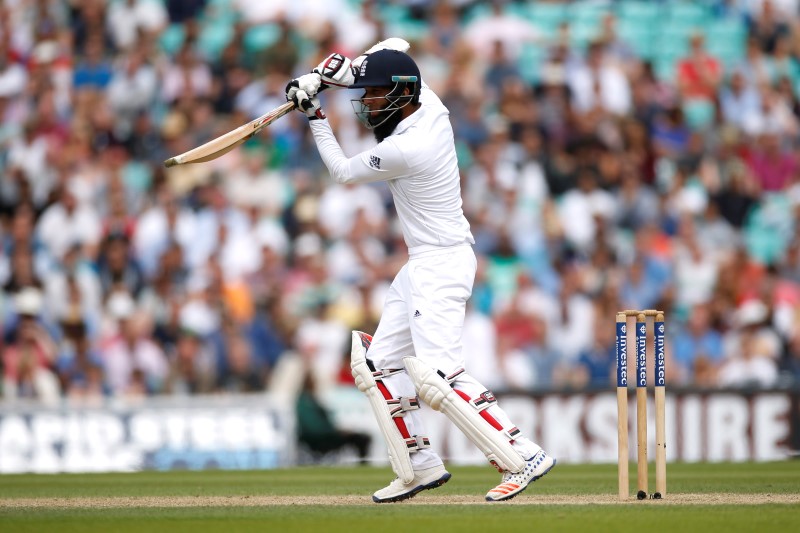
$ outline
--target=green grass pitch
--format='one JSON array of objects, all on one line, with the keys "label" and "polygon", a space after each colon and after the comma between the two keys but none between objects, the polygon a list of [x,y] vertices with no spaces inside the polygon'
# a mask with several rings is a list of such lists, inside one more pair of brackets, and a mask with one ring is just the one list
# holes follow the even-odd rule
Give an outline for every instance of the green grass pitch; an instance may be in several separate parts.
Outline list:
[{"label": "green grass pitch", "polygon": [[[706,531],[722,526],[725,531],[796,531],[800,522],[800,461],[753,464],[669,464],[667,499],[659,501],[616,503],[616,465],[560,465],[516,499],[505,503],[485,503],[482,496],[500,477],[488,467],[452,467],[452,481],[437,490],[424,492],[406,503],[373,505],[369,495],[392,478],[389,468],[351,467],[309,467],[269,471],[148,472],[125,474],[0,475],[0,531],[117,532],[266,532],[402,532],[577,531],[584,533],[596,531]],[[630,480],[635,480],[635,469],[632,464]]]}]

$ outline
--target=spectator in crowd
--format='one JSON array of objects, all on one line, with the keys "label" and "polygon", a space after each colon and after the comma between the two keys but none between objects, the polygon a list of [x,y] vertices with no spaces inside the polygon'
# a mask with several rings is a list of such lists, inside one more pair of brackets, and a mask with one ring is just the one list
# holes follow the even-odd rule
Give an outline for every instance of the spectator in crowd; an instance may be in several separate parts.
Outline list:
[{"label": "spectator in crowd", "polygon": [[186,324],[178,334],[174,344],[174,350],[170,357],[170,370],[166,385],[166,389],[173,395],[206,394],[211,393],[215,388],[215,376],[216,356],[212,345],[204,340],[199,333],[190,329],[192,324]]},{"label": "spectator in crowd", "polygon": [[314,383],[314,372],[306,371],[303,378],[302,386],[296,399],[297,431],[298,440],[312,455],[312,460],[319,461],[323,459],[326,454],[345,448],[354,448],[360,464],[366,464],[371,441],[371,437],[364,433],[343,430],[337,426],[331,415],[323,405],[317,396],[318,392]]},{"label": "spectator in crowd", "polygon": [[799,378],[800,380],[800,330],[796,329],[790,339],[787,356],[782,361],[782,372],[785,377],[786,383],[796,383]]},{"label": "spectator in crowd", "polygon": [[62,340],[56,362],[56,367],[61,387],[65,396],[71,399],[81,401],[95,401],[104,397],[106,393],[103,377],[102,359],[90,340],[84,319],[77,309],[65,314],[59,323],[64,336]]},{"label": "spectator in crowd", "polygon": [[618,115],[623,115],[629,112],[631,107],[631,92],[628,80],[618,66],[608,61],[606,57],[603,45],[599,40],[590,44],[587,52],[586,65],[574,70],[568,80],[573,100],[573,106],[575,110],[582,114],[598,108],[606,112]]},{"label": "spectator in crowd", "polygon": [[582,352],[579,356],[576,368],[577,375],[573,379],[573,384],[583,387],[602,389],[607,388],[612,381],[612,377],[616,368],[616,355],[613,335],[602,317],[597,317],[594,322],[594,341],[592,346]]},{"label": "spectator in crowd", "polygon": [[19,291],[14,300],[14,309],[17,319],[2,353],[3,382],[2,390],[5,399],[27,398],[39,400],[44,403],[52,404],[58,401],[61,391],[54,369],[57,355],[57,346],[54,339],[43,326],[39,319],[43,304],[41,292],[34,288],[29,287]]},{"label": "spectator in crowd", "polygon": [[777,192],[783,190],[796,171],[798,165],[795,154],[781,146],[781,137],[775,129],[762,132],[748,162],[752,173],[761,190],[767,192]]},{"label": "spectator in crowd", "polygon": [[107,340],[101,352],[110,394],[125,397],[134,397],[154,394],[163,392],[168,372],[167,360],[163,351],[151,338],[152,325],[149,317],[139,312],[133,299],[127,292],[117,291],[110,296],[107,305],[109,314],[116,319],[118,331],[111,339]]},{"label": "spectator in crowd", "polygon": [[736,311],[734,328],[725,335],[724,341],[725,361],[719,372],[717,384],[721,386],[742,387],[757,387],[765,388],[777,385],[778,375],[778,365],[780,353],[780,339],[769,323],[769,308],[762,301],[753,299],[745,302]]},{"label": "spectator in crowd", "polygon": [[755,13],[751,13],[752,18],[750,26],[750,34],[764,52],[770,54],[774,52],[778,40],[784,36],[789,35],[790,31],[790,27],[783,15],[776,8],[773,0],[763,0],[761,3],[761,10]]},{"label": "spectator in crowd", "polygon": [[743,129],[748,118],[758,113],[761,107],[760,95],[755,87],[747,84],[744,74],[739,70],[734,70],[731,74],[727,84],[722,89],[720,93],[720,103],[723,116],[725,122],[738,128]]},{"label": "spectator in crowd", "polygon": [[116,233],[107,235],[104,240],[101,248],[97,263],[98,276],[104,293],[109,293],[119,289],[131,294],[134,298],[138,297],[145,285],[144,275],[130,250],[130,243],[127,235]]},{"label": "spectator in crowd", "polygon": [[714,106],[717,99],[717,94],[722,78],[722,66],[718,60],[707,52],[705,48],[705,40],[702,33],[695,33],[690,38],[690,52],[688,56],[680,61],[677,66],[677,82],[683,101],[683,109],[690,126],[694,128],[706,128],[712,123],[714,114]]},{"label": "spectator in crowd", "polygon": [[53,261],[61,261],[70,247],[77,244],[81,247],[85,256],[89,258],[96,257],[101,236],[100,232],[101,224],[96,208],[88,202],[86,196],[88,192],[79,182],[72,180],[61,188],[58,201],[49,206],[42,214],[37,223],[36,229],[38,237],[49,252]]},{"label": "spectator in crowd", "polygon": [[671,340],[675,363],[680,366],[681,381],[707,387],[715,386],[718,371],[723,361],[723,335],[713,326],[710,308],[707,304],[698,304],[692,307],[686,326],[682,329],[672,334]]}]

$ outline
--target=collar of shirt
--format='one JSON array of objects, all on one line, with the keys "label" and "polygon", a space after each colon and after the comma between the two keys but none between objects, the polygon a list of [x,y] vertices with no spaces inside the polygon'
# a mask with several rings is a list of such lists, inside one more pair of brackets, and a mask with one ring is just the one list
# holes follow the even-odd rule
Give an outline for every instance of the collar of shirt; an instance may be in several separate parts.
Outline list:
[{"label": "collar of shirt", "polygon": [[409,116],[402,120],[397,126],[391,135],[397,135],[402,133],[406,130],[411,127],[418,122],[422,118],[424,111],[424,106],[420,105],[418,109]]}]

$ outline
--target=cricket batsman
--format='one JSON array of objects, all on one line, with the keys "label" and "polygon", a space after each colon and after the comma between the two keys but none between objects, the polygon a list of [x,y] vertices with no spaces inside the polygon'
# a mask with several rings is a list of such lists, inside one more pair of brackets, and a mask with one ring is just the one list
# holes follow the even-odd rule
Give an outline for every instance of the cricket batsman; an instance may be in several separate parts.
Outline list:
[{"label": "cricket batsman", "polygon": [[[389,459],[397,478],[372,496],[376,503],[397,502],[446,483],[452,477],[429,441],[418,409],[420,399],[449,418],[483,453],[502,474],[501,483],[487,492],[486,501],[510,500],[554,467],[556,460],[521,433],[498,404],[494,395],[466,371],[462,354],[462,333],[467,299],[471,296],[476,270],[473,236],[463,212],[454,136],[445,105],[421,80],[419,69],[407,52],[409,45],[395,37],[379,43],[353,61],[339,54],[332,54],[310,73],[290,81],[286,94],[306,114],[317,148],[334,181],[341,184],[386,181],[391,191],[410,256],[391,284],[375,336],[354,330],[352,337],[351,368],[358,388],[366,394],[388,447]],[[363,95],[353,101],[357,116],[373,133],[378,145],[351,158],[345,157],[323,111],[317,93],[325,87],[345,87],[363,90]]]}]

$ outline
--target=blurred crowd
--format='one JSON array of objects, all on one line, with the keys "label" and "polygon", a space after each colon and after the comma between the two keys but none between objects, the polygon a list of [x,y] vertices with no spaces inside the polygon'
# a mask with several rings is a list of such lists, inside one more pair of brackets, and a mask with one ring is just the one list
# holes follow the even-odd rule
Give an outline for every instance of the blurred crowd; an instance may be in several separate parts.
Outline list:
[{"label": "blurred crowd", "polygon": [[[698,1],[711,20],[741,25],[741,53],[721,59],[707,49],[703,25],[685,33],[685,51],[666,66],[616,31],[621,6],[639,1],[520,2],[325,0],[5,0],[0,3],[0,341],[3,398],[71,399],[298,389],[309,371],[320,388],[349,382],[349,330],[374,331],[388,285],[407,256],[387,187],[379,185],[343,186],[331,183],[300,112],[285,117],[230,154],[209,163],[164,169],[163,161],[283,104],[285,84],[334,51],[353,57],[385,36],[408,38],[425,81],[450,108],[460,162],[464,208],[475,236],[479,270],[464,329],[467,369],[494,390],[602,389],[611,386],[614,367],[614,315],[619,309],[664,309],[668,326],[667,381],[672,387],[782,387],[800,384],[800,99],[800,8],[798,0]],[[375,143],[354,117],[350,101],[361,92],[345,90],[323,94],[323,104],[346,153],[353,155]],[[540,6],[558,10],[592,9],[597,21],[576,40],[569,18],[554,26],[534,16]],[[646,2],[667,12],[676,1]]]}]

